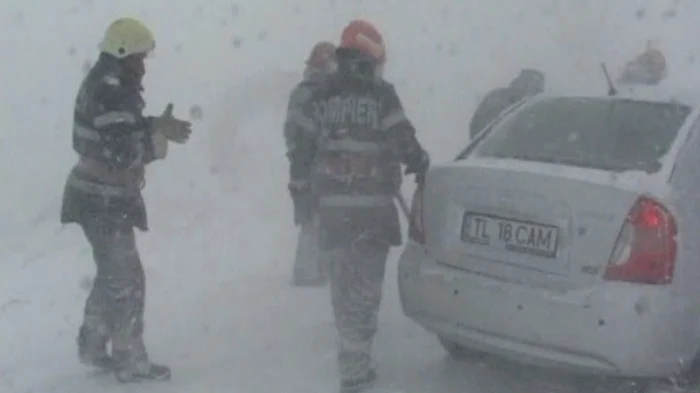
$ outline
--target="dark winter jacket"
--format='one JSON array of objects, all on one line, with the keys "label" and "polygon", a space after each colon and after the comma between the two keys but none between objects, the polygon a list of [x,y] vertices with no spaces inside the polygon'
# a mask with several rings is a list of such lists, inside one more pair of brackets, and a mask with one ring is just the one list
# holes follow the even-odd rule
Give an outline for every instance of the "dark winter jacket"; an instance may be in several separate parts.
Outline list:
[{"label": "dark winter jacket", "polygon": [[296,137],[298,133],[303,132],[303,128],[298,125],[299,121],[298,116],[303,112],[303,108],[310,98],[315,89],[321,85],[321,81],[330,74],[321,69],[312,67],[307,67],[304,72],[303,79],[291,92],[288,103],[287,116],[284,125],[284,138],[288,153],[294,150],[295,146]]},{"label": "dark winter jacket", "polygon": [[488,93],[477,108],[470,122],[470,136],[472,139],[485,127],[511,106],[525,98],[541,93],[544,88],[544,76],[540,71],[527,69],[521,71],[519,75],[512,81],[508,87],[496,89]]},{"label": "dark winter jacket", "polygon": [[401,235],[397,211],[394,200],[401,183],[401,164],[407,165],[407,173],[421,173],[427,169],[428,157],[416,138],[416,131],[404,112],[400,101],[392,85],[375,75],[374,65],[357,52],[350,50],[338,49],[338,70],[323,81],[320,87],[314,91],[299,117],[297,125],[302,131],[290,153],[292,181],[311,181],[318,196],[323,249],[345,247],[357,240],[364,238],[392,245],[401,245]]},{"label": "dark winter jacket", "polygon": [[[324,68],[307,66],[303,75],[303,79],[291,92],[288,103],[287,116],[284,125],[284,136],[288,158],[295,149],[299,134],[304,132],[304,127],[298,125],[304,123],[303,116],[303,109],[315,90],[321,85],[321,81],[331,73]],[[292,193],[292,198],[294,206],[294,219],[295,225],[304,225],[309,224],[316,214],[318,208],[317,197],[311,190],[303,193]]]},{"label": "dark winter jacket", "polygon": [[79,161],[69,174],[65,188],[61,218],[62,223],[81,223],[95,215],[107,215],[128,220],[133,225],[145,231],[148,227],[145,207],[140,191],[144,183],[144,166],[154,160],[154,148],[151,137],[151,119],[143,116],[144,103],[140,78],[124,68],[119,60],[103,53],[81,84],[76,100],[72,139],[73,149],[79,154]]},{"label": "dark winter jacket", "polygon": [[666,72],[665,68],[661,69],[655,68],[653,64],[644,57],[641,56],[636,59],[627,63],[624,68],[617,82],[621,85],[636,85],[657,86],[666,76]]}]

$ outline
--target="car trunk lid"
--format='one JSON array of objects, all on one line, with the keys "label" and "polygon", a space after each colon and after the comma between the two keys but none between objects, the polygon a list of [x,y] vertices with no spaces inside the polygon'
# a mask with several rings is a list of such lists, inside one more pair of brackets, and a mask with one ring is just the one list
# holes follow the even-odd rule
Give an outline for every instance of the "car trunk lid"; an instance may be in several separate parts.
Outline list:
[{"label": "car trunk lid", "polygon": [[[611,179],[616,176],[604,171],[576,168],[566,168],[559,165],[524,162],[512,167],[500,165],[494,160],[482,159],[436,168],[432,171],[424,199],[424,212],[426,231],[426,246],[441,264],[501,280],[561,291],[591,287],[599,280],[609,261],[620,231],[630,209],[641,193],[623,181],[620,185]],[[582,176],[566,175],[570,169]]]}]

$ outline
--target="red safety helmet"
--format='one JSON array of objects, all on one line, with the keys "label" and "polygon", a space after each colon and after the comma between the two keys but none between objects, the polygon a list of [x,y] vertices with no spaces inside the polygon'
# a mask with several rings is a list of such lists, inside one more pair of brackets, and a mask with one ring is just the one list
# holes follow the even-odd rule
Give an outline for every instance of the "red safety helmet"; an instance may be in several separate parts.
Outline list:
[{"label": "red safety helmet", "polygon": [[370,23],[364,20],[358,19],[350,22],[345,28],[342,33],[339,48],[356,49],[369,56],[379,64],[383,64],[386,60],[386,51],[383,38],[377,29]]}]

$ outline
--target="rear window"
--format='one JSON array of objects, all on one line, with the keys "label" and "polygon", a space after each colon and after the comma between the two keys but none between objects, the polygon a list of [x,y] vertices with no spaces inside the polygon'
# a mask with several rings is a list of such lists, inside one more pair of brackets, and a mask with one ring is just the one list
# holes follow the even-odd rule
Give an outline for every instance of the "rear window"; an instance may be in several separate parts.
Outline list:
[{"label": "rear window", "polygon": [[477,157],[501,158],[561,164],[614,171],[640,170],[651,173],[660,171],[662,157],[667,153],[690,112],[691,108],[682,104],[646,102],[619,99],[587,98],[553,98],[534,102],[503,120],[472,151],[470,156]]}]

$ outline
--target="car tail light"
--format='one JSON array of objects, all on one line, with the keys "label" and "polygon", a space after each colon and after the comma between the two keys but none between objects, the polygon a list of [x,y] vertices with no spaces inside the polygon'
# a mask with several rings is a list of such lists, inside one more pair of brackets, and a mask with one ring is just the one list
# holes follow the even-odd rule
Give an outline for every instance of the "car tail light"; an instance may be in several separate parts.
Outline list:
[{"label": "car tail light", "polygon": [[421,244],[425,244],[425,231],[423,217],[423,209],[424,187],[423,185],[419,185],[416,189],[413,196],[411,206],[409,229],[409,238],[415,242]]},{"label": "car tail light", "polygon": [[605,279],[611,281],[620,281],[633,283],[662,285],[671,283],[673,279],[677,250],[676,236],[677,232],[676,222],[673,216],[662,204],[655,200],[647,197],[641,197],[630,210],[619,236],[609,264],[604,275]]}]

